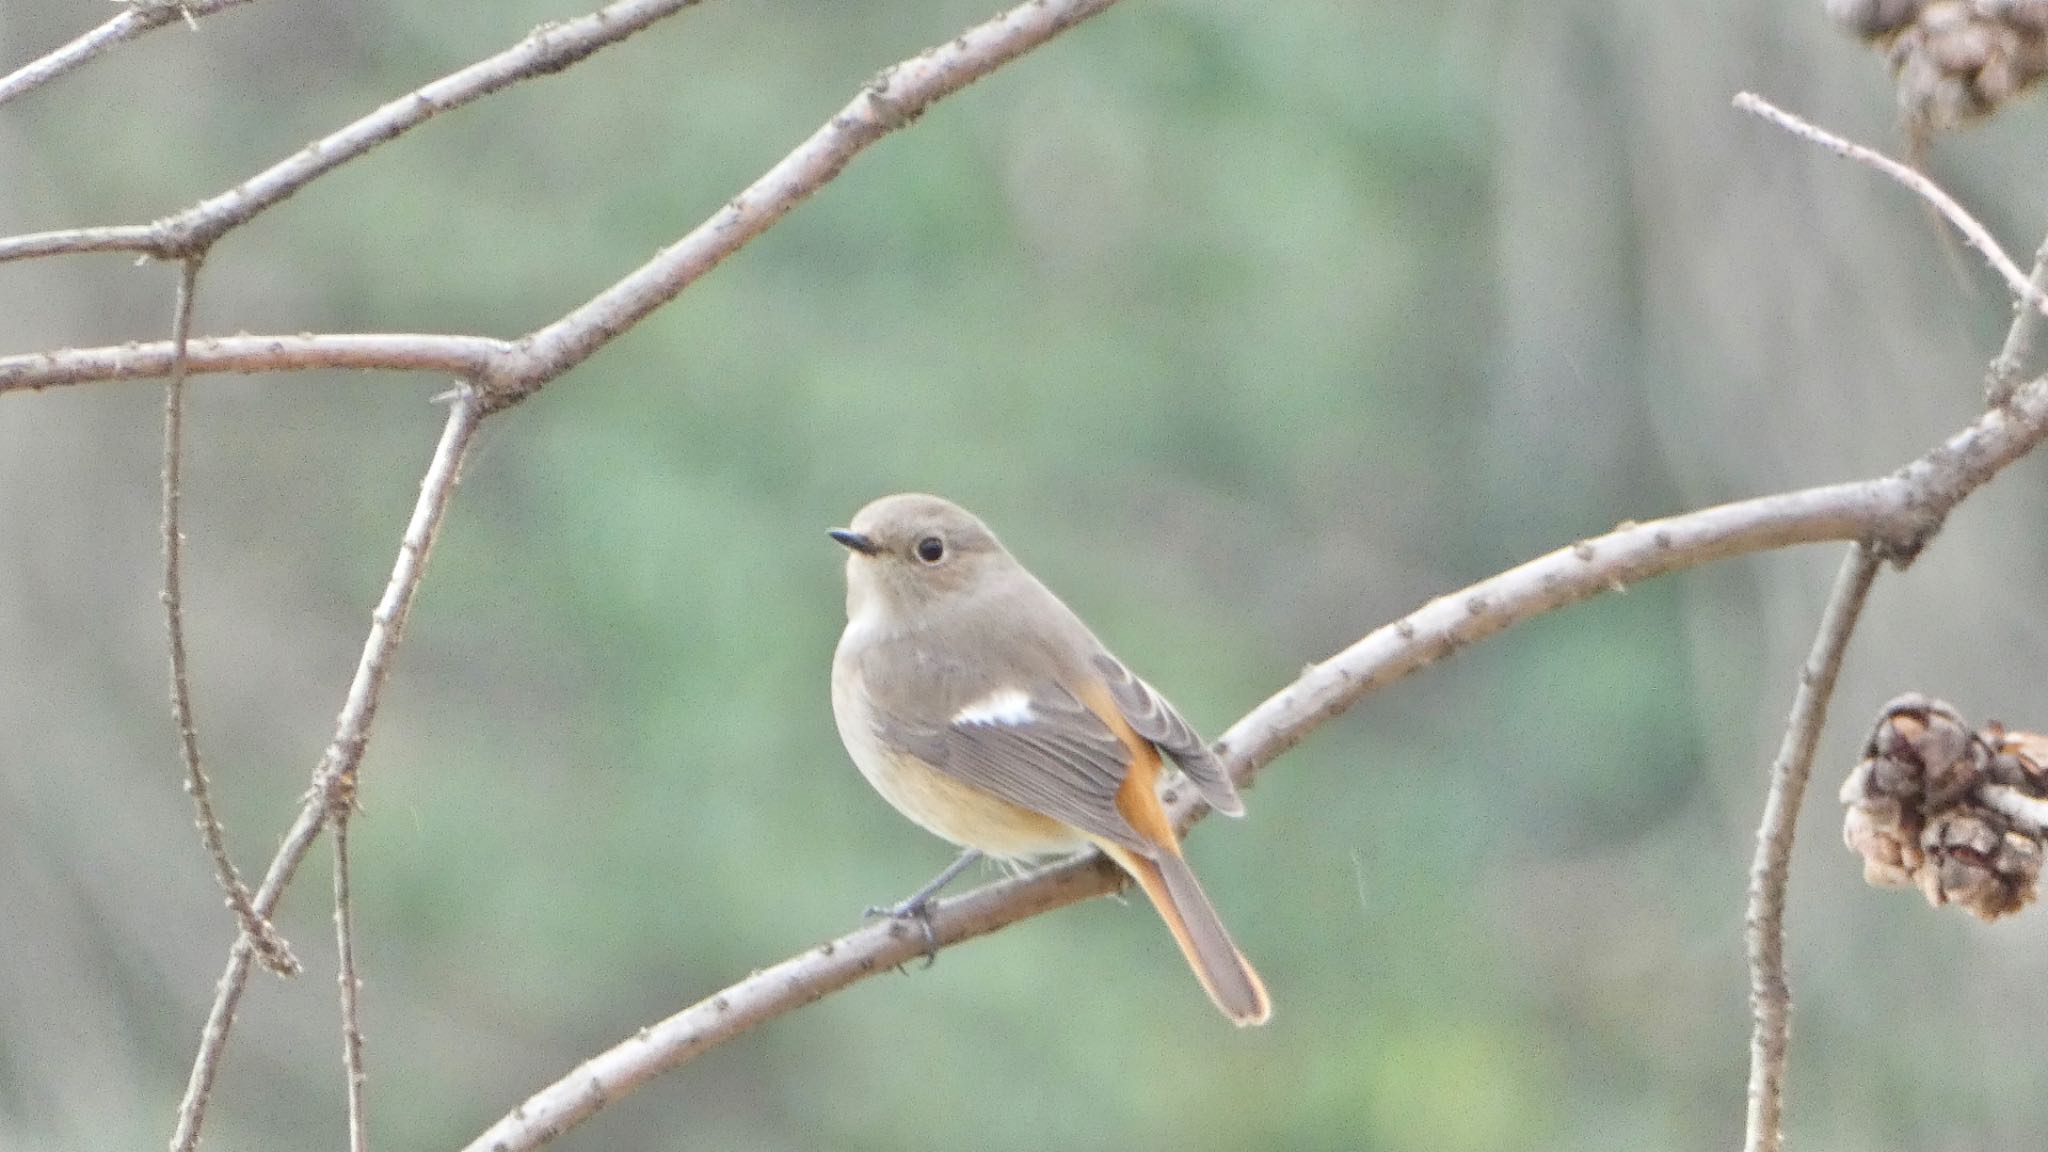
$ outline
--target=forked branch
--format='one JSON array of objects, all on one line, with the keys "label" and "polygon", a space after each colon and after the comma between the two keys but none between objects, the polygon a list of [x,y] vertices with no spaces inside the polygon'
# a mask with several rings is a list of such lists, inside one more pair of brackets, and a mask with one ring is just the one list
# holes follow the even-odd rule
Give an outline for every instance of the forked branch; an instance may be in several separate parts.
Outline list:
[{"label": "forked branch", "polygon": [[1797,820],[1817,747],[1847,647],[1882,561],[1874,550],[1858,543],[1846,554],[1811,651],[1802,669],[1790,719],[1772,770],[1751,876],[1746,927],[1751,970],[1753,1025],[1746,1139],[1746,1152],[1778,1152],[1781,1140],[1782,1100],[1789,1027],[1790,1000],[1783,957],[1785,903]]}]

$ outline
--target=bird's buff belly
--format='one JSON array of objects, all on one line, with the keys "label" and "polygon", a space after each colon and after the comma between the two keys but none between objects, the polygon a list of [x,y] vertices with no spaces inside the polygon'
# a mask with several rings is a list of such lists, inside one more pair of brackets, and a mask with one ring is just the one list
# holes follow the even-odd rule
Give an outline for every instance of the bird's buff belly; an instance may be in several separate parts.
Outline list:
[{"label": "bird's buff belly", "polygon": [[1087,846],[1089,842],[1081,833],[1051,818],[954,779],[918,760],[885,747],[876,737],[866,711],[846,685],[834,677],[834,714],[849,754],[866,779],[894,807],[928,831],[954,843],[1002,858],[1022,858],[1068,853]]}]

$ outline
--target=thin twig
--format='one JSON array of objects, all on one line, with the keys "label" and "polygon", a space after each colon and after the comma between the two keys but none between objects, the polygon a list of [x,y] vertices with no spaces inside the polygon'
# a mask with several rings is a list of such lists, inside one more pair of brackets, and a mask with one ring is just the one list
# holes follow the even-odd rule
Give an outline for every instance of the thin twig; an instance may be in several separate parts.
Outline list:
[{"label": "thin twig", "polygon": [[[495,361],[516,351],[513,343],[485,337],[425,334],[281,334],[194,339],[188,348],[187,369],[192,374],[314,371],[336,369],[415,371],[468,378],[484,373]],[[87,382],[155,379],[169,374],[175,348],[167,341],[0,356],[0,394]]]},{"label": "thin twig", "polygon": [[[272,862],[253,903],[258,915],[269,916],[324,824],[337,781],[355,779],[375,712],[433,543],[458,482],[461,466],[485,412],[474,390],[464,386],[457,395],[425,477],[387,586],[372,616],[372,624],[333,737],[314,775],[314,786]],[[251,945],[245,933],[232,948],[197,1053],[170,1146],[173,1152],[191,1152],[197,1145],[208,1099],[249,973]]]},{"label": "thin twig", "polygon": [[1748,1095],[1746,1152],[1778,1152],[1781,1145],[1783,1090],[1789,1028],[1790,1000],[1783,959],[1784,913],[1796,824],[1816,749],[1847,647],[1881,563],[1879,551],[1859,543],[1845,556],[1810,653],[1804,665],[1787,728],[1772,769],[1751,874],[1746,922],[1754,1022]]},{"label": "thin twig", "polygon": [[2048,294],[2030,280],[2001,248],[1988,229],[1927,176],[1911,166],[1833,134],[1747,91],[1734,97],[1734,107],[1763,119],[1790,133],[1844,157],[1871,166],[1926,200],[1960,233],[1966,243],[1977,249],[2006,283],[2013,296],[2033,309],[2048,313]]},{"label": "thin twig", "polygon": [[525,80],[558,72],[701,0],[622,0],[579,18],[542,25],[514,45],[385,104],[225,191],[148,225],[126,225],[62,230],[0,239],[0,261],[88,252],[131,251],[168,259],[208,247],[225,234],[338,167],[399,136],[439,114],[467,104]]},{"label": "thin twig", "polygon": [[358,1004],[360,988],[354,956],[348,832],[353,803],[353,788],[349,787],[328,812],[333,854],[334,918],[336,933],[341,1024],[346,1090],[349,1152],[367,1152],[364,1100],[366,1081],[363,1059],[363,1038]]},{"label": "thin twig", "polygon": [[[2015,303],[2015,314],[2000,351],[1988,369],[1986,383],[1986,402],[1994,406],[2006,403],[2022,379],[2040,312],[2021,303]],[[2038,291],[2048,291],[2048,238],[2040,245],[2027,281]]]},{"label": "thin twig", "polygon": [[195,255],[183,261],[177,290],[172,335],[172,365],[165,389],[161,498],[161,529],[163,553],[162,603],[165,611],[169,661],[170,701],[185,772],[186,788],[194,804],[196,821],[228,905],[244,933],[250,936],[264,965],[281,976],[297,975],[300,964],[271,924],[251,908],[251,895],[227,849],[223,827],[214,808],[198,742],[189,681],[188,656],[183,623],[182,572],[182,514],[183,404],[188,363],[187,351],[201,257]]},{"label": "thin twig", "polygon": [[[1434,601],[1377,630],[1306,672],[1233,725],[1214,746],[1236,780],[1243,784],[1310,733],[1373,692],[1518,623],[1637,581],[1730,557],[1826,539],[1883,541],[1882,552],[1909,555],[1939,526],[1950,507],[2048,436],[2048,379],[2036,379],[2017,391],[2009,408],[1984,413],[1974,424],[1890,477],[1753,499],[1621,528],[1545,555]],[[871,925],[748,977],[590,1059],[507,1114],[467,1146],[467,1152],[530,1152],[653,1077],[783,1014],[926,953],[1118,888],[1119,874],[1091,855],[974,890],[931,907],[932,942],[894,922]],[[1172,809],[1183,827],[1203,814],[1193,790],[1180,790]]]},{"label": "thin twig", "polygon": [[[198,1051],[179,1110],[177,1125],[170,1142],[171,1152],[190,1152],[197,1147],[205,1112],[240,1000],[246,988],[254,948],[252,939],[243,932],[231,948],[226,969],[218,984],[216,997],[204,1025]],[[324,807],[307,804],[288,831],[251,903],[258,915],[269,917],[324,824]]]},{"label": "thin twig", "polygon": [[179,0],[171,3],[131,3],[126,10],[62,46],[0,77],[0,105],[50,82],[79,67],[121,43],[178,20],[188,21],[251,2],[247,0]]}]

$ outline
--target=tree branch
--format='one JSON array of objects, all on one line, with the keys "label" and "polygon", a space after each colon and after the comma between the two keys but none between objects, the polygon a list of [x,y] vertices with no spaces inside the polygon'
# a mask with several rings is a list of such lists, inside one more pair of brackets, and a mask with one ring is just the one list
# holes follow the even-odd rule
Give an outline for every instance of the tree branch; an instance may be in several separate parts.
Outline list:
[{"label": "tree branch", "polygon": [[1826,131],[1750,92],[1742,92],[1733,99],[1734,106],[1841,156],[1871,166],[1923,198],[1958,230],[1965,242],[1978,250],[2006,283],[2013,296],[2031,308],[2048,314],[2048,294],[2023,273],[1981,223],[1929,178],[1915,168]]},{"label": "tree branch", "polygon": [[1752,868],[1746,921],[1754,1021],[1748,1099],[1746,1152],[1778,1152],[1781,1144],[1782,1099],[1789,1027],[1790,1001],[1783,960],[1784,914],[1796,825],[1815,752],[1846,650],[1882,561],[1877,551],[1857,543],[1845,556],[1811,651],[1801,670],[1800,682],[1786,730],[1773,766]]},{"label": "tree branch", "polygon": [[[2015,301],[2015,314],[1999,353],[1988,368],[1986,384],[1986,402],[1995,406],[2006,403],[2023,378],[2026,362],[2030,356],[2034,330],[2038,327],[2040,312],[2021,301]],[[2048,238],[2040,245],[2028,281],[2037,292],[2048,291]]]},{"label": "tree branch", "polygon": [[[259,916],[269,916],[319,833],[337,798],[336,789],[353,786],[380,697],[433,542],[458,482],[461,465],[486,411],[473,390],[464,386],[455,399],[421,489],[384,593],[373,613],[371,627],[331,741],[313,777],[313,787],[271,865],[252,905]],[[237,939],[217,988],[217,996],[204,1029],[171,1144],[172,1152],[191,1152],[197,1145],[207,1102],[249,973],[252,945],[246,932]]]},{"label": "tree branch", "polygon": [[247,0],[171,0],[167,2],[133,1],[123,12],[64,45],[20,67],[0,79],[0,106],[52,81],[92,60],[120,44],[180,19],[191,22],[200,17],[251,2]]},{"label": "tree branch", "polygon": [[185,771],[185,785],[195,807],[195,818],[227,902],[243,932],[251,938],[264,965],[281,976],[297,975],[299,963],[270,923],[251,908],[251,894],[227,851],[224,830],[213,806],[199,748],[189,682],[187,649],[183,623],[182,578],[182,471],[183,403],[188,362],[187,350],[201,257],[193,256],[182,263],[176,296],[172,334],[172,368],[166,384],[161,495],[161,533],[163,549],[162,601],[166,619],[171,705]]},{"label": "tree branch", "polygon": [[341,1027],[348,1129],[348,1152],[367,1152],[364,1098],[366,1075],[363,1059],[363,1039],[359,1007],[360,982],[357,976],[353,943],[353,929],[348,832],[353,803],[352,786],[328,814],[333,856],[333,889]]},{"label": "tree branch", "polygon": [[[1236,780],[1247,786],[1266,765],[1368,694],[1512,625],[1640,580],[1739,555],[1825,540],[1871,541],[1857,555],[1908,558],[1927,542],[1955,503],[2048,437],[2048,377],[2020,387],[2008,408],[1994,410],[1892,476],[1751,499],[1639,524],[1570,545],[1434,601],[1377,630],[1307,672],[1234,724],[1214,746]],[[1035,915],[1118,889],[1121,875],[1092,853],[931,905],[932,944],[895,921],[873,924],[763,970],[599,1053],[507,1114],[468,1145],[465,1152],[530,1152],[652,1078],[766,1022],[936,948],[949,947]],[[1183,827],[1204,814],[1190,789],[1168,798]]]},{"label": "tree branch", "polygon": [[511,404],[576,365],[701,277],[839,174],[853,158],[877,140],[917,119],[929,106],[1113,5],[1116,0],[1029,0],[952,39],[883,71],[834,117],[705,222],[605,291],[523,341],[525,358],[505,363],[485,384]]},{"label": "tree branch", "polygon": [[541,25],[517,44],[388,103],[225,191],[151,224],[72,229],[0,238],[0,262],[72,253],[130,251],[168,260],[207,248],[219,238],[334,169],[411,130],[437,114],[460,107],[527,79],[560,71],[701,0],[620,0],[577,19]]},{"label": "tree branch", "polygon": [[[429,372],[470,379],[516,349],[507,341],[475,336],[414,334],[360,334],[276,335],[202,338],[191,342],[186,363],[189,373],[242,373],[356,369]],[[151,379],[168,375],[176,357],[170,340],[145,343],[0,356],[0,394],[87,382]]]}]

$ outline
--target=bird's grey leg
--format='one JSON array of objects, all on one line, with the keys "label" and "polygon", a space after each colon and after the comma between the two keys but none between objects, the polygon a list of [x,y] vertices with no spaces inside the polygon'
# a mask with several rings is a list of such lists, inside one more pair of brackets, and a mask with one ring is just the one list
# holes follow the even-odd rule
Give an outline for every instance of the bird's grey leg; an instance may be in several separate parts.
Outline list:
[{"label": "bird's grey leg", "polygon": [[967,849],[940,873],[907,898],[892,906],[872,906],[866,909],[866,916],[916,920],[925,937],[927,967],[936,960],[937,942],[929,917],[929,906],[934,897],[963,872],[982,858],[984,853],[975,849]]}]

